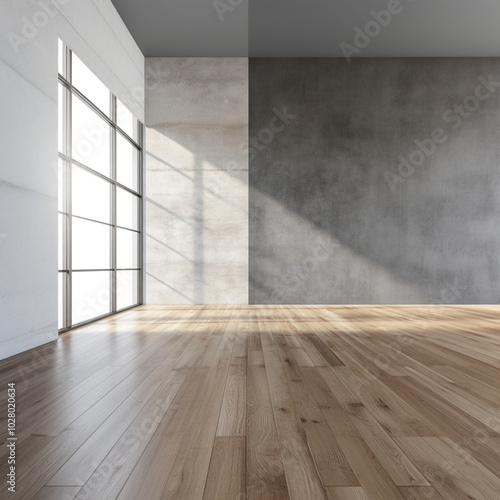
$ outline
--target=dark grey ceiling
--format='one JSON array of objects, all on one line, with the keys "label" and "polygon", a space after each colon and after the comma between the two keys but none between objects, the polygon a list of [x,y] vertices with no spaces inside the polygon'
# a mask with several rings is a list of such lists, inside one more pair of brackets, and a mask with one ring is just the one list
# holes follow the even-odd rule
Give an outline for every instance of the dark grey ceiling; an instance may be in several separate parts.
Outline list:
[{"label": "dark grey ceiling", "polygon": [[146,57],[164,57],[257,56],[261,57],[324,56],[343,56],[342,42],[354,46],[355,27],[364,31],[367,23],[374,20],[372,13],[391,7],[395,13],[388,24],[379,30],[373,21],[370,26],[374,35],[366,40],[358,40],[357,55],[366,57],[425,56],[500,56],[500,2],[496,0],[111,0]]}]

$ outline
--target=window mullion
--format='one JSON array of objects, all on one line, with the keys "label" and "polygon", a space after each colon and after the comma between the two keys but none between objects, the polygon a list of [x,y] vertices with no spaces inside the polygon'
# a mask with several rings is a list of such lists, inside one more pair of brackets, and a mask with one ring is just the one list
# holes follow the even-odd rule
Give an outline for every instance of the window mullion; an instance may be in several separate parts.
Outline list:
[{"label": "window mullion", "polygon": [[[65,88],[65,112],[64,116],[65,122],[64,126],[65,140],[65,152],[70,161],[65,163],[65,194],[64,198],[66,213],[67,213],[65,226],[66,230],[65,239],[65,247],[66,269],[68,270],[65,281],[65,299],[64,324],[66,328],[71,327],[72,323],[72,244],[72,167],[71,161],[72,157],[72,93]],[[64,56],[65,58],[64,65],[65,77],[70,83],[72,78],[72,53],[68,46],[65,46]]]},{"label": "window mullion", "polygon": [[139,228],[138,244],[139,246],[138,251],[138,255],[140,270],[138,273],[138,295],[137,297],[139,305],[143,303],[144,295],[144,262],[143,258],[144,244],[144,230],[143,226],[144,222],[144,202],[143,204],[144,188],[143,163],[144,159],[144,149],[143,145],[144,137],[144,127],[137,119],[136,123],[138,140],[140,147],[139,153],[138,172],[139,177],[138,182],[138,189],[140,197],[139,202],[139,207],[138,211],[139,219],[138,230]]},{"label": "window mullion", "polygon": [[[112,183],[111,222],[112,220],[111,266],[112,270],[111,275],[111,311],[116,313],[117,307],[117,274],[116,270],[117,264],[117,231],[116,227],[117,221],[117,190],[116,181],[117,177],[116,152],[117,133],[116,126],[112,126],[112,130],[111,139],[112,143],[111,148],[111,177],[114,182]],[[111,118],[113,123],[116,124],[116,97],[111,94]]]}]

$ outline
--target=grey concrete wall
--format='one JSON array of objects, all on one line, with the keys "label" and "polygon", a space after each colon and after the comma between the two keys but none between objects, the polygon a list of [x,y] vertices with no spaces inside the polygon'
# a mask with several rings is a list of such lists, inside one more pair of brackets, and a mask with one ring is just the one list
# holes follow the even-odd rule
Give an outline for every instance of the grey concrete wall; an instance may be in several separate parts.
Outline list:
[{"label": "grey concrete wall", "polygon": [[49,2],[7,0],[2,3],[2,15],[0,19],[0,82],[2,93],[0,101],[0,130],[2,157],[0,170],[0,359],[9,356],[57,338],[58,298],[57,267],[58,240],[57,229],[57,85],[58,37],[62,38],[93,71],[143,120],[144,114],[144,58],[109,0],[90,0],[86,1],[56,0]]},{"label": "grey concrete wall", "polygon": [[[248,59],[216,58],[193,58],[189,59],[169,58],[146,58],[146,187],[145,220],[146,232],[145,264],[146,272],[145,301],[149,304],[246,304],[248,300],[248,158],[246,152],[248,136]],[[152,79],[153,72],[161,77]]]},{"label": "grey concrete wall", "polygon": [[249,68],[250,136],[250,199],[249,260],[250,303],[499,303],[500,295],[500,59],[358,59],[349,64],[343,59],[251,59]]}]

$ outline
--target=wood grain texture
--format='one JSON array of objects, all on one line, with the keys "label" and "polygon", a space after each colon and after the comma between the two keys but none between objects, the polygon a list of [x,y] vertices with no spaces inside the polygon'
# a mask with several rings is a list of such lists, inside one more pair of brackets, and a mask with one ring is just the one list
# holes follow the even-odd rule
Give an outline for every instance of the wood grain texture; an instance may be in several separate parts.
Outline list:
[{"label": "wood grain texture", "polygon": [[326,488],[328,500],[369,500],[369,498],[361,487],[330,487]]},{"label": "wood grain texture", "polygon": [[244,500],[245,496],[245,437],[216,437],[213,449],[203,497],[204,500],[220,499],[221,500]]},{"label": "wood grain texture", "polygon": [[[500,306],[164,306],[150,305],[137,308],[62,335],[58,340],[0,362],[0,382],[16,382],[18,406],[17,433],[18,469],[16,499],[175,500],[378,500],[407,499],[493,500],[500,490]],[[0,415],[0,475],[7,474],[6,413]],[[0,483],[0,498],[8,498],[7,482]],[[0,392],[0,402],[5,405],[6,391]]]},{"label": "wood grain texture", "polygon": [[37,500],[73,500],[79,492],[80,487],[63,487],[52,487],[48,486],[42,488],[37,495]]}]

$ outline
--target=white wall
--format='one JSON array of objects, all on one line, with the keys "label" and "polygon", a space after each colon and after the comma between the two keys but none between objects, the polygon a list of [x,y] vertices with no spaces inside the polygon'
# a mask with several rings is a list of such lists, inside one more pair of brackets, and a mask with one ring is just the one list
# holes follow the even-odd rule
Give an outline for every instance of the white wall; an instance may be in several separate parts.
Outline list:
[{"label": "white wall", "polygon": [[0,145],[2,153],[0,167],[0,358],[4,358],[57,338],[57,313],[58,307],[57,266],[57,41],[60,36],[75,52],[134,113],[140,120],[144,120],[144,58],[109,0],[3,0],[0,21]]}]

